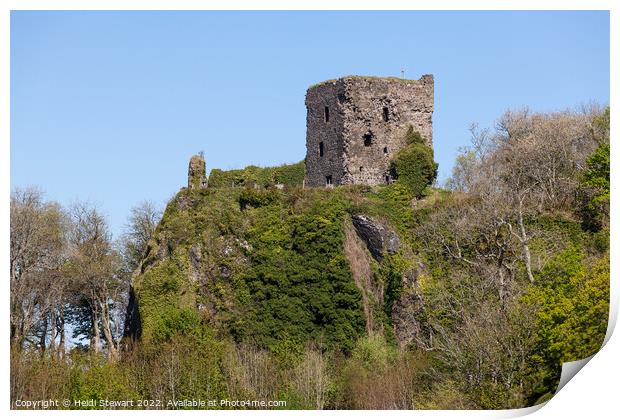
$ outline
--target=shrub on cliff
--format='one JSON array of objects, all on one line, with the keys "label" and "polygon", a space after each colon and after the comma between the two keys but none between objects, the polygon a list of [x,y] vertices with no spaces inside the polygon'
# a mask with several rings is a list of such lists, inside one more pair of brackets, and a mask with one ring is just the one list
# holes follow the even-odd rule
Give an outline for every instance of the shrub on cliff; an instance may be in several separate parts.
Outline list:
[{"label": "shrub on cliff", "polygon": [[271,189],[263,190],[247,188],[240,194],[239,201],[240,209],[243,210],[250,206],[255,207],[260,207],[268,205],[278,200],[279,196],[278,191]]},{"label": "shrub on cliff", "polygon": [[414,197],[421,197],[425,188],[433,183],[436,178],[438,165],[435,162],[432,148],[428,147],[419,133],[410,127],[406,135],[407,145],[397,153],[391,164],[391,173],[396,182],[406,187]]}]

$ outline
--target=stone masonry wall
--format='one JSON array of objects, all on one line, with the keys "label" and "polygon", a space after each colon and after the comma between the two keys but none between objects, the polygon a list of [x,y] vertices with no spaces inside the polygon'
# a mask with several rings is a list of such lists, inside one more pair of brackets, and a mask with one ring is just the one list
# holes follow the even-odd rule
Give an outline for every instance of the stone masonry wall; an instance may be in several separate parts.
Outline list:
[{"label": "stone masonry wall", "polygon": [[[427,141],[432,148],[432,115],[434,103],[434,83],[432,75],[425,75],[419,80],[407,80],[392,78],[358,77],[353,76],[325,82],[310,88],[306,94],[307,122],[306,186],[325,186],[327,176],[332,176],[332,184],[354,184],[377,185],[389,183],[389,164],[395,153],[405,145],[404,136],[409,126],[413,126]],[[324,156],[319,156],[319,142],[323,142]],[[329,121],[325,121],[325,106],[329,107]]]},{"label": "stone masonry wall", "polygon": [[191,157],[188,168],[188,189],[197,189],[206,188],[207,184],[206,167],[204,157],[201,155],[195,155]]},{"label": "stone masonry wall", "polygon": [[[332,184],[337,185],[341,183],[344,174],[343,149],[343,118],[342,105],[340,101],[344,92],[342,81],[335,81],[330,83],[324,83],[308,90],[306,97],[307,116],[306,159],[306,172],[305,183],[309,186],[325,186],[327,176],[332,176]],[[320,142],[323,142],[323,156],[320,156]],[[327,106],[329,117],[327,122],[324,113]]]}]

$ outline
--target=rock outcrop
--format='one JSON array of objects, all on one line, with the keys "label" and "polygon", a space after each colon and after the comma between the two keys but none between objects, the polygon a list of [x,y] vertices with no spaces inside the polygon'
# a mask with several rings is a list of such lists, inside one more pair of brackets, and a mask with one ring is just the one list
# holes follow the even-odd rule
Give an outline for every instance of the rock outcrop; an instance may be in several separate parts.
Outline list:
[{"label": "rock outcrop", "polygon": [[137,298],[135,294],[133,286],[131,286],[129,292],[129,298],[127,307],[126,312],[125,324],[124,329],[124,336],[129,338],[132,340],[136,340],[140,337],[141,329],[141,323],[138,303]]},{"label": "rock outcrop", "polygon": [[343,245],[345,257],[347,258],[352,274],[355,283],[362,295],[362,301],[366,322],[366,330],[368,335],[381,331],[377,331],[375,308],[377,303],[383,305],[383,287],[378,287],[373,281],[372,258],[370,254],[367,250],[367,247],[356,232],[351,223],[346,222],[344,228],[344,232],[345,236]]},{"label": "rock outcrop", "polygon": [[419,263],[414,267],[409,269],[403,273],[403,286],[402,291],[399,297],[394,303],[392,307],[392,321],[396,338],[400,347],[403,348],[415,342],[421,333],[421,327],[419,319],[423,310],[423,298],[420,290],[419,283],[421,276],[423,276],[426,268],[423,264]]},{"label": "rock outcrop", "polygon": [[366,244],[373,257],[380,263],[383,259],[385,252],[392,254],[396,253],[400,247],[400,240],[394,231],[390,229],[384,224],[374,220],[367,216],[358,214],[352,216],[353,225],[357,233]]},{"label": "rock outcrop", "polygon": [[[403,348],[415,342],[421,334],[421,325],[419,320],[423,310],[423,298],[420,291],[419,282],[426,269],[422,263],[417,263],[402,273],[402,288],[398,298],[392,303],[391,313],[392,323],[395,336],[400,347]],[[386,254],[394,254],[399,251],[401,244],[399,236],[387,225],[362,214],[352,215],[353,226],[357,235],[365,244],[370,254],[377,262],[382,263]],[[350,249],[345,249],[347,257],[352,268],[353,276],[357,286],[362,291],[365,313],[367,320],[367,328],[369,335],[374,329],[374,316],[370,302],[372,300],[382,305],[384,301],[384,292],[382,287],[373,286],[371,268],[363,269],[369,264],[364,261],[362,253],[354,246],[355,242],[350,239],[345,228],[345,245]]]}]

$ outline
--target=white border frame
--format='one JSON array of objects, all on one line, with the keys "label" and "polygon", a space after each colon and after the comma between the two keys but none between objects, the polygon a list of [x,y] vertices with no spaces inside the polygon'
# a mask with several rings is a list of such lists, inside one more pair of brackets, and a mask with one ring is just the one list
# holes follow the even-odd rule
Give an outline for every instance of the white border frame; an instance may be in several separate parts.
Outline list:
[{"label": "white border frame", "polygon": [[[386,0],[380,1],[299,0],[295,2],[268,0],[258,2],[235,0],[226,2],[145,0],[107,0],[77,1],[9,0],[2,3],[0,17],[0,188],[4,197],[0,209],[0,234],[3,259],[0,265],[4,273],[8,268],[9,240],[10,146],[10,10],[350,10],[587,10],[610,10],[610,39],[611,138],[618,139],[617,81],[620,70],[618,63],[618,29],[620,25],[617,2],[603,0],[575,1],[530,0],[510,1],[471,0],[467,2],[451,0],[439,0],[434,2]],[[399,411],[329,412],[297,411],[293,415],[305,418],[356,416],[379,418],[387,415],[399,418],[461,418],[484,419],[514,417],[532,413],[532,419],[573,418],[614,418],[618,412],[617,394],[620,346],[617,338],[611,335],[617,321],[620,273],[615,262],[618,248],[617,209],[614,198],[618,196],[617,178],[618,168],[617,146],[612,143],[612,191],[611,212],[613,221],[611,225],[611,309],[606,344],[579,374],[577,379],[568,382],[565,387],[540,410],[541,406],[517,410],[491,411]],[[0,388],[0,409],[18,418],[35,418],[41,415],[63,418],[82,418],[86,412],[79,410],[67,412],[11,411],[9,397],[9,355],[7,338],[3,348],[2,380]],[[215,418],[237,417],[267,419],[290,417],[291,411],[233,411],[195,412],[137,411],[130,414],[142,418],[176,415],[189,418],[202,418],[206,415]],[[5,321],[9,312],[8,293],[6,289],[1,305]],[[1,336],[8,337],[8,322],[1,322],[0,326]],[[110,415],[110,412],[89,412],[89,416],[99,418]],[[127,412],[114,412],[114,415],[127,415]],[[8,279],[3,286],[8,289]]]}]

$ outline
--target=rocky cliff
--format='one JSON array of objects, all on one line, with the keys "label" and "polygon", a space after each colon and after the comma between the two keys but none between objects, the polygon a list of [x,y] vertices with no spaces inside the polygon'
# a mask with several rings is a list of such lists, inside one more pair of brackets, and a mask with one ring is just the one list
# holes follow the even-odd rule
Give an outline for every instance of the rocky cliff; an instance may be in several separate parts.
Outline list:
[{"label": "rocky cliff", "polygon": [[402,223],[402,212],[395,210],[393,201],[364,187],[349,187],[336,189],[266,188],[199,188],[191,185],[182,189],[170,203],[150,243],[145,257],[133,280],[127,335],[144,340],[157,340],[170,329],[182,329],[184,321],[198,315],[201,321],[210,325],[219,333],[235,340],[274,349],[288,345],[300,345],[310,341],[348,351],[360,336],[382,333],[388,340],[405,346],[414,341],[420,329],[417,319],[422,307],[422,299],[415,282],[424,268],[417,261],[405,229],[393,227]]}]

